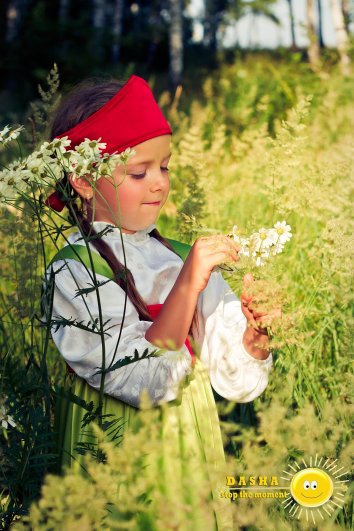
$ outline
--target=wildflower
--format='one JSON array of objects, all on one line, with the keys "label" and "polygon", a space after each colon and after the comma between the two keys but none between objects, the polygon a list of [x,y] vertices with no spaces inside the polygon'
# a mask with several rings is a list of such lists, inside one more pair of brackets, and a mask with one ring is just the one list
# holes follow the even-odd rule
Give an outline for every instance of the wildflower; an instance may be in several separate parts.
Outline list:
[{"label": "wildflower", "polygon": [[66,152],[68,147],[70,146],[71,142],[66,136],[62,138],[56,138],[49,142],[44,142],[40,147],[40,152],[45,156],[52,156],[54,154],[59,157]]},{"label": "wildflower", "polygon": [[16,427],[16,424],[11,416],[6,413],[6,410],[4,405],[1,405],[0,408],[0,421],[2,425],[3,428],[8,429],[8,426]]},{"label": "wildflower", "polygon": [[240,243],[241,236],[241,232],[237,225],[234,225],[232,229],[231,235],[230,233],[229,236],[233,238],[237,243]]},{"label": "wildflower", "polygon": [[[16,139],[24,128],[25,127],[21,126],[13,130],[9,133],[7,141],[9,141],[8,142]],[[6,144],[6,139],[5,142]]]},{"label": "wildflower", "polygon": [[10,128],[7,124],[1,132],[0,130],[0,143],[4,143],[5,137],[6,139],[7,134],[10,130]]},{"label": "wildflower", "polygon": [[291,232],[291,228],[290,226],[286,224],[286,220],[281,222],[277,222],[274,226],[274,230],[275,229],[279,240],[281,244],[283,244],[290,240],[292,236]]},{"label": "wildflower", "polygon": [[252,256],[257,267],[265,265],[270,255],[270,253],[269,249],[265,248],[263,249],[259,249],[252,252]]},{"label": "wildflower", "polygon": [[241,237],[241,231],[235,224],[231,233],[227,235],[235,240],[240,246],[239,256],[251,256],[256,266],[263,266],[269,258],[274,256],[282,252],[284,248],[284,244],[291,239],[292,235],[290,226],[285,221],[275,223],[274,228],[267,229],[265,228],[260,228],[257,232],[253,233],[249,238]]},{"label": "wildflower", "polygon": [[255,233],[250,237],[253,247],[256,249],[261,249],[268,248],[273,245],[274,241],[274,236],[272,231],[268,229],[262,228],[257,232]]},{"label": "wildflower", "polygon": [[22,127],[24,126],[20,126],[11,130],[11,129],[8,125],[4,127],[2,131],[0,131],[0,143],[5,145],[6,144],[16,139],[24,128]]},{"label": "wildflower", "polygon": [[136,154],[136,152],[134,149],[128,148],[119,154],[119,158],[122,164],[126,163],[129,159],[130,158]]},{"label": "wildflower", "polygon": [[86,139],[74,148],[82,157],[93,159],[91,158],[96,158],[100,157],[101,153],[106,147],[106,143],[100,143],[101,137],[97,140],[92,140],[85,138]]},{"label": "wildflower", "polygon": [[239,255],[244,256],[249,256],[249,251],[250,239],[241,237],[238,242],[239,243],[241,247],[240,248]]}]

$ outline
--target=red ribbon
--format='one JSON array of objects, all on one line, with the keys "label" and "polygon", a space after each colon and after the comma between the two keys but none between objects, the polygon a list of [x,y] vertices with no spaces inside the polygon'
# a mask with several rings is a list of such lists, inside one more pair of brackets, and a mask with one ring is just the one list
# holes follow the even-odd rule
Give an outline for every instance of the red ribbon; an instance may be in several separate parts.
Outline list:
[{"label": "red ribbon", "polygon": [[66,205],[66,203],[62,201],[62,200],[57,190],[50,195],[46,198],[45,203],[46,206],[48,206],[54,210],[58,212],[62,211]]}]

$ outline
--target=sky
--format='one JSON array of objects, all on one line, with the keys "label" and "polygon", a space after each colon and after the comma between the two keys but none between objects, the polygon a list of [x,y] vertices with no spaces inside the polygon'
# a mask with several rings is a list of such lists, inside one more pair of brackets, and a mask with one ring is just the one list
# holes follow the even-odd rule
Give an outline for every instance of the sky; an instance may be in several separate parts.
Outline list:
[{"label": "sky", "polygon": [[[226,47],[231,46],[238,42],[241,47],[262,47],[271,48],[281,46],[288,47],[291,43],[290,25],[288,4],[287,0],[279,0],[274,6],[273,11],[280,20],[280,26],[276,25],[262,16],[255,19],[249,16],[243,18],[236,24],[229,27],[223,39],[223,45]],[[306,20],[306,0],[293,0],[295,23],[295,32],[297,45],[301,47],[306,47],[308,43],[305,26]],[[329,5],[329,0],[322,0],[323,22],[323,33],[325,45],[329,47],[335,46],[336,42],[334,28]],[[191,0],[191,4],[188,11],[192,16],[197,16],[203,13],[204,0]],[[199,41],[202,37],[202,29],[201,24],[196,23],[194,30],[194,40]]]}]

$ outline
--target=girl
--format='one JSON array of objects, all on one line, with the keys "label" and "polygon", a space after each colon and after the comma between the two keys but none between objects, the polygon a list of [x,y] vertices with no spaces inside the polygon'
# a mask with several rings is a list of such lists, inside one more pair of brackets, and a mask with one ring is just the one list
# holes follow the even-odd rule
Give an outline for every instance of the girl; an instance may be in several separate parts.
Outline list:
[{"label": "girl", "polygon": [[[118,165],[110,177],[102,177],[95,184],[88,178],[68,176],[72,193],[81,199],[81,209],[71,200],[68,205],[82,232],[89,240],[92,251],[100,254],[113,272],[113,282],[97,270],[98,288],[78,298],[76,291],[92,285],[92,273],[74,255],[54,261],[50,267],[55,279],[52,315],[82,322],[94,322],[102,312],[102,321],[110,326],[103,345],[99,334],[75,326],[53,327],[52,334],[55,344],[74,373],[74,394],[97,404],[101,379],[102,351],[105,350],[105,366],[138,352],[140,360],[107,373],[104,385],[104,413],[109,412],[124,419],[126,430],[139,409],[142,391],[147,391],[150,402],[160,410],[162,444],[166,443],[159,475],[167,499],[192,503],[190,529],[221,527],[220,521],[207,521],[189,494],[197,488],[202,462],[220,470],[224,459],[223,448],[215,403],[210,384],[225,399],[240,402],[252,401],[265,390],[272,361],[271,355],[267,350],[268,337],[264,325],[270,323],[272,314],[257,314],[247,307],[251,300],[244,292],[241,297],[243,306],[215,267],[229,260],[237,260],[238,246],[226,236],[200,237],[192,246],[185,263],[167,240],[160,235],[155,223],[169,193],[168,165],[171,155],[170,142],[172,132],[145,81],[133,74],[125,85],[113,82],[79,88],[61,103],[53,123],[52,137],[69,137],[72,148],[87,138],[104,142],[108,153],[121,152],[130,146],[136,151],[125,167]],[[77,404],[67,403],[62,406],[60,425],[63,464],[69,465],[79,458],[75,445],[82,440],[81,423],[86,411]],[[85,245],[78,231],[69,237],[69,246]],[[49,204],[59,210],[64,204],[55,192],[49,199]],[[142,357],[158,348],[164,348],[162,356]],[[187,457],[190,474],[187,478],[183,469]],[[245,287],[253,280],[251,275],[244,278]],[[173,466],[173,483],[167,479]],[[173,463],[167,454],[174,449]],[[91,238],[99,232],[100,238]]]}]

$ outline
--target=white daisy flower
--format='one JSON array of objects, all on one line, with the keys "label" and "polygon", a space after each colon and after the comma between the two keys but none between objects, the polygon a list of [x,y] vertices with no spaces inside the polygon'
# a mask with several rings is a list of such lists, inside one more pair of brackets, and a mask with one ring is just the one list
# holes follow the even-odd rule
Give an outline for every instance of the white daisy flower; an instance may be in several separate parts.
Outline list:
[{"label": "white daisy flower", "polygon": [[250,250],[249,252],[250,239],[248,238],[244,238],[240,237],[238,244],[239,243],[241,247],[239,252],[239,256],[249,256]]},{"label": "white daisy flower", "polygon": [[4,142],[6,138],[8,133],[11,129],[9,126],[10,125],[6,125],[0,133],[0,143],[4,143]]},{"label": "white daisy flower", "polygon": [[241,232],[237,225],[234,225],[231,232],[230,237],[231,237],[238,243],[240,243],[241,233]]},{"label": "white daisy flower", "polygon": [[106,148],[106,143],[100,143],[101,137],[97,140],[91,140],[84,138],[86,139],[74,148],[82,157],[98,158],[101,156],[101,152]]},{"label": "white daisy flower", "polygon": [[19,136],[21,132],[24,128],[25,127],[21,126],[17,128],[12,130],[8,135],[7,139],[5,141],[6,144],[6,141],[10,141],[15,140]]},{"label": "white daisy flower", "polygon": [[129,159],[130,158],[136,154],[136,152],[134,149],[128,148],[119,154],[118,155],[121,164],[122,163],[126,163]]},{"label": "white daisy flower", "polygon": [[290,225],[287,225],[285,220],[281,222],[278,221],[274,226],[274,228],[277,234],[277,238],[280,243],[283,244],[290,240],[292,236],[291,232],[291,228]]},{"label": "white daisy flower", "polygon": [[8,425],[13,426],[11,427],[16,427],[16,424],[11,416],[6,413],[6,410],[4,405],[3,405],[1,406],[0,407],[0,421],[2,425],[5,429],[8,429]]},{"label": "white daisy flower", "polygon": [[71,139],[70,141],[67,136],[60,138],[56,138],[51,141],[49,145],[51,150],[56,152],[58,154],[62,154],[66,152],[71,143]]},{"label": "white daisy flower", "polygon": [[0,131],[0,143],[4,144],[4,145],[16,139],[24,128],[23,126],[18,127],[11,130],[11,129],[8,125],[4,127],[2,131]]},{"label": "white daisy flower", "polygon": [[275,243],[270,249],[270,255],[273,256],[282,252],[284,248],[284,244],[283,244],[279,242],[277,243]]},{"label": "white daisy flower", "polygon": [[257,267],[265,265],[265,264],[269,258],[270,254],[269,248],[266,248],[262,249],[256,250],[252,252],[252,257],[254,258],[255,264]]},{"label": "white daisy flower", "polygon": [[262,228],[259,231],[251,235],[250,240],[251,238],[252,245],[255,249],[256,250],[267,248],[269,248],[272,244],[273,246],[273,235],[268,229]]}]

